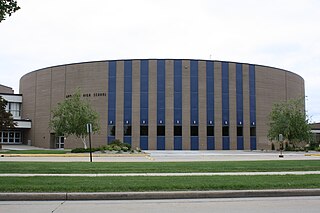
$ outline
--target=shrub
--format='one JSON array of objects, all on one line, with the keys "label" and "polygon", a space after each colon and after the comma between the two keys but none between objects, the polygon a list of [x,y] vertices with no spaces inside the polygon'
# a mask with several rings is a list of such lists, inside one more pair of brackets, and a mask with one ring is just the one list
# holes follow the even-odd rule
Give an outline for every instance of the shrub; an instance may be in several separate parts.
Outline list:
[{"label": "shrub", "polygon": [[[72,149],[71,152],[72,153],[86,153],[90,152],[90,148],[84,149],[86,148],[74,148],[76,149]],[[92,152],[98,151],[101,149],[99,148],[92,148],[92,150],[91,148]]]}]

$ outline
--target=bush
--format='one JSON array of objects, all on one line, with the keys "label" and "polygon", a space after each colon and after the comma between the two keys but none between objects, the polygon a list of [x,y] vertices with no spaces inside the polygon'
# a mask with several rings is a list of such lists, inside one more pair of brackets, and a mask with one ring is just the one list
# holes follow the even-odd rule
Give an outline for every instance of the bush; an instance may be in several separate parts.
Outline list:
[{"label": "bush", "polygon": [[[89,153],[90,151],[90,150],[88,147],[87,149],[83,148],[74,148],[76,149],[72,149],[71,152],[72,153]],[[91,148],[92,152],[98,151],[101,149],[99,148],[92,148],[92,150]]]}]

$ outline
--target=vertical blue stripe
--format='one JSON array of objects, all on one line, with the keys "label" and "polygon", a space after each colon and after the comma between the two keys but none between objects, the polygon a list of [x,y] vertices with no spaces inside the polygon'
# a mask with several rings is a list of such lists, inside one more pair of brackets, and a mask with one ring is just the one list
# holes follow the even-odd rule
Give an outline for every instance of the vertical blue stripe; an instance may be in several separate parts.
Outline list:
[{"label": "vertical blue stripe", "polygon": [[178,136],[175,136],[174,139],[174,150],[182,150],[182,137]]},{"label": "vertical blue stripe", "polygon": [[237,150],[244,150],[244,143],[243,136],[238,136],[237,139]]},{"label": "vertical blue stripe", "polygon": [[223,142],[222,146],[223,150],[230,150],[230,137],[223,137]]},{"label": "vertical blue stripe", "polygon": [[140,148],[143,150],[148,150],[148,136],[140,136]]},{"label": "vertical blue stripe", "polygon": [[190,119],[191,125],[198,125],[198,61],[196,60],[191,60],[190,63],[190,106],[191,110]]},{"label": "vertical blue stripe", "polygon": [[[256,104],[255,79],[255,67],[254,65],[250,65],[249,68],[249,85],[250,103],[250,126],[255,127],[256,127]],[[251,136],[250,139],[250,149],[252,150],[256,150],[257,147],[256,146],[257,141],[256,140],[256,136]]]},{"label": "vertical blue stripe", "polygon": [[149,101],[148,97],[149,89],[149,61],[147,60],[141,60],[140,71],[140,124],[148,124],[148,107]]},{"label": "vertical blue stripe", "polygon": [[182,121],[182,60],[174,60],[174,124],[176,124],[181,125]]},{"label": "vertical blue stripe", "polygon": [[157,123],[161,125],[164,125],[165,123],[165,60],[157,60]]},{"label": "vertical blue stripe", "polygon": [[242,64],[236,64],[236,103],[237,121],[237,125],[243,125],[243,75]]},{"label": "vertical blue stripe", "polygon": [[132,116],[132,61],[130,60],[126,61],[124,61],[124,124],[131,124]]},{"label": "vertical blue stripe", "polygon": [[199,150],[199,137],[197,136],[195,137],[191,137],[191,150]]},{"label": "vertical blue stripe", "polygon": [[[107,63],[109,63],[108,70],[108,125],[112,125],[111,126],[115,125],[116,115],[116,61],[111,61]],[[107,139],[108,140],[107,142],[109,143],[115,139],[115,136],[108,136]]]},{"label": "vertical blue stripe", "polygon": [[214,65],[212,61],[207,61],[206,64],[206,88],[207,114],[207,125],[214,125]]},{"label": "vertical blue stripe", "polygon": [[209,136],[208,138],[207,136],[207,150],[214,150],[215,148],[215,138],[213,136]]},{"label": "vertical blue stripe", "polygon": [[250,102],[250,122],[252,126],[254,122],[255,124],[256,122],[256,102],[255,85],[255,67],[254,65],[250,65],[249,68],[249,84]]},{"label": "vertical blue stripe", "polygon": [[165,136],[157,136],[157,150],[165,150]]},{"label": "vertical blue stripe", "polygon": [[[222,125],[229,125],[229,67],[228,62],[222,62]],[[226,121],[227,123],[227,124],[225,123]]]},{"label": "vertical blue stripe", "polygon": [[131,146],[132,142],[132,137],[130,136],[124,136],[124,138],[123,142],[126,143],[130,144]]}]

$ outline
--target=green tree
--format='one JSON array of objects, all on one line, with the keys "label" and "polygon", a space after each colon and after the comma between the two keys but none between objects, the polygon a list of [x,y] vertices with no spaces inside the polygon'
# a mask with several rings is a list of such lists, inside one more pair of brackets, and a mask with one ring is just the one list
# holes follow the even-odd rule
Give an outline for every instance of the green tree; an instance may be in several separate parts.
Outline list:
[{"label": "green tree", "polygon": [[4,20],[5,20],[5,19],[7,15],[11,16],[11,14],[15,12],[21,8],[18,6],[16,1],[14,0],[0,0],[0,22]]},{"label": "green tree", "polygon": [[91,123],[92,125],[92,132],[95,133],[99,131],[100,127],[99,122],[98,113],[93,110],[90,105],[88,101],[81,99],[80,91],[79,90],[70,97],[64,100],[63,102],[59,103],[57,107],[52,111],[52,118],[50,122],[50,126],[57,136],[63,136],[67,137],[70,135],[74,135],[82,140],[85,149],[87,147],[86,137],[88,136],[86,124]]},{"label": "green tree", "polygon": [[279,134],[283,134],[283,139],[293,146],[293,147],[297,147],[299,143],[304,142],[308,142],[311,138],[311,131],[310,127],[308,123],[308,117],[305,111],[304,98],[300,98],[298,99],[292,99],[287,101],[274,104],[271,112],[269,116],[270,126],[268,134],[268,138],[272,141],[278,138]]},{"label": "green tree", "polygon": [[15,126],[16,125],[14,121],[11,113],[6,111],[6,109],[7,101],[0,96],[0,131],[8,129],[13,129]]}]

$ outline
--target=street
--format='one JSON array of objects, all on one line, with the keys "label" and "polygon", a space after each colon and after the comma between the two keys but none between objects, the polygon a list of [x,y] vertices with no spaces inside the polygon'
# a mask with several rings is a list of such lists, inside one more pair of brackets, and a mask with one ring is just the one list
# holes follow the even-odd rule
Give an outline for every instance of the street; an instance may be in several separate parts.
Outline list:
[{"label": "street", "polygon": [[111,201],[22,201],[5,201],[0,202],[0,212],[13,213],[22,213],[26,212],[39,213],[75,213],[73,212],[82,213],[92,212],[99,213],[111,212],[116,213],[128,212],[130,213],[153,212],[157,212],[161,213],[166,212],[182,213],[189,212],[220,212],[255,213],[257,212],[262,213],[266,212],[297,213],[303,212],[314,213],[319,212],[320,197],[273,197],[271,198],[246,198],[212,199],[158,200],[133,200]]}]

